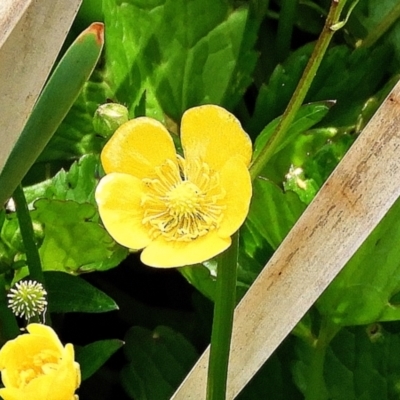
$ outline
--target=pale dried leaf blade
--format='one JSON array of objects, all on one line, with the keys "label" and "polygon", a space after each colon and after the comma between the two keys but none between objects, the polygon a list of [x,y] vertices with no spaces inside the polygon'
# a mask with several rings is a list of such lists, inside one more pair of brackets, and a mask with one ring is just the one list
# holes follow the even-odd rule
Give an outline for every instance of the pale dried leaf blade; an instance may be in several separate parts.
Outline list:
[{"label": "pale dried leaf blade", "polygon": [[14,28],[22,17],[24,13],[32,1],[33,0],[2,0],[0,3],[0,49],[4,43],[7,39]]},{"label": "pale dried leaf blade", "polygon": [[[243,388],[288,334],[352,256],[400,195],[400,160],[398,156],[400,148],[400,84],[399,82],[349,151],[266,266],[236,309],[235,316],[229,369],[227,399],[233,399]],[[173,396],[172,400],[202,400],[206,398],[206,382],[208,355],[208,348],[181,386]]]},{"label": "pale dried leaf blade", "polygon": [[81,0],[43,0],[39,1],[7,0],[1,0],[0,37],[0,89],[0,124],[2,128],[0,132],[0,171],[1,171],[15,143],[50,72],[52,66],[58,54],[80,5]]}]

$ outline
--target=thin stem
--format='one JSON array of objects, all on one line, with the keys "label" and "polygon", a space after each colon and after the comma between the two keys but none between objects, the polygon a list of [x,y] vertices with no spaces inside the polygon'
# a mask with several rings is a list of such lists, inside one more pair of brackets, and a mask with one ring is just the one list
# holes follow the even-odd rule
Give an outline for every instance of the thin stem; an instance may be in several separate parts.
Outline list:
[{"label": "thin stem", "polygon": [[[44,288],[46,288],[44,275],[43,273],[42,266],[38,249],[34,239],[34,232],[31,218],[23,189],[21,185],[18,185],[14,192],[13,197],[16,207],[16,211],[20,229],[25,250],[29,275],[31,279],[42,284]],[[51,319],[49,311],[47,310],[44,317],[44,320],[47,325],[51,326]],[[29,321],[30,323],[41,319],[38,317],[34,317]]]},{"label": "thin stem", "polygon": [[17,322],[16,318],[11,310],[8,306],[7,296],[6,289],[6,281],[4,277],[4,274],[0,274],[0,345],[9,340],[13,339],[20,334],[20,331]]},{"label": "thin stem", "polygon": [[234,311],[236,303],[236,282],[237,270],[238,248],[238,232],[232,238],[232,245],[223,253],[218,258],[218,264],[213,324],[212,330],[207,387],[207,400],[225,400],[229,357]]},{"label": "thin stem", "polygon": [[340,329],[338,326],[333,324],[329,320],[323,319],[319,334],[314,347],[310,366],[305,395],[305,400],[328,400],[328,395],[325,384],[324,375],[324,368],[326,352],[328,346],[330,342]]},{"label": "thin stem", "polygon": [[34,232],[32,222],[28,208],[23,190],[21,185],[18,185],[13,195],[16,207],[17,216],[19,223],[21,234],[25,249],[30,278],[45,285],[41,262],[37,246],[34,240]]},{"label": "thin stem", "polygon": [[370,30],[367,36],[361,43],[359,47],[363,47],[367,48],[375,44],[388,30],[400,17],[400,2],[397,3],[390,12],[388,12],[384,18],[380,22],[376,27]]},{"label": "thin stem", "polygon": [[279,62],[283,61],[288,55],[290,51],[291,44],[291,40],[295,19],[298,0],[284,0],[280,11],[279,18],[276,46],[278,54],[278,58]]},{"label": "thin stem", "polygon": [[323,29],[308,62],[298,85],[287,107],[279,124],[264,148],[252,164],[250,168],[250,172],[253,180],[257,177],[275,152],[277,147],[288,129],[305,98],[323,58],[329,44],[336,30],[332,29],[339,21],[342,10],[347,0],[332,0],[331,6]]}]

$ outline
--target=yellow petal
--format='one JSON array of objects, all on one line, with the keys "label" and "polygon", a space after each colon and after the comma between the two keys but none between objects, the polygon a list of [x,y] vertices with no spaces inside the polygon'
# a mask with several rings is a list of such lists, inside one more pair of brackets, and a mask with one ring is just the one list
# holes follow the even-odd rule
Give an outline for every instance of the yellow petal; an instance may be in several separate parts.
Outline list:
[{"label": "yellow petal", "polygon": [[252,192],[251,178],[247,167],[239,157],[233,157],[224,165],[220,172],[220,182],[221,186],[225,191],[225,198],[220,202],[226,206],[223,213],[224,215],[220,226],[218,232],[221,237],[231,236],[235,232],[236,232],[243,223],[248,213],[249,209]]},{"label": "yellow petal", "polygon": [[21,390],[13,388],[4,388],[0,389],[0,395],[3,400],[25,400],[26,398],[22,397],[26,394],[22,393],[21,394]]},{"label": "yellow petal", "polygon": [[140,249],[146,246],[150,241],[148,230],[142,225],[143,215],[143,210],[141,206],[141,200],[146,188],[142,181],[133,176],[119,173],[111,173],[102,178],[97,187],[95,195],[102,221],[109,234],[119,243],[131,249]]},{"label": "yellow petal", "polygon": [[32,323],[27,326],[27,330],[31,335],[32,336],[40,336],[44,341],[45,339],[47,344],[51,344],[56,347],[61,352],[63,348],[62,344],[54,330],[50,327],[42,324],[36,323]]},{"label": "yellow petal", "polygon": [[[68,344],[63,347],[56,334],[50,327],[38,324],[31,324],[27,326],[28,334],[23,334],[5,344],[1,350],[0,355],[5,364],[3,365],[2,378],[5,388],[0,390],[0,394],[4,400],[72,400],[75,390],[79,386],[80,378],[77,374],[77,364],[74,360],[74,350],[72,345]],[[52,364],[46,368],[46,364],[43,365],[45,373],[42,375],[38,374],[24,386],[20,386],[19,374],[21,374],[21,369],[28,369],[32,365],[32,371],[39,355],[45,355]],[[14,364],[18,362],[18,369]],[[11,379],[10,375],[17,375]]]},{"label": "yellow petal", "polygon": [[[38,400],[40,399],[44,400],[71,400],[75,391],[79,385],[80,379],[77,383],[76,368],[76,364],[74,361],[74,350],[72,344],[67,344],[57,370],[55,372],[32,381],[28,386],[30,393],[34,393]],[[37,394],[41,392],[41,397]],[[53,389],[57,387],[57,391]],[[41,380],[43,378],[48,378],[46,379]],[[29,395],[27,398],[31,398]]]},{"label": "yellow petal", "polygon": [[74,358],[73,346],[69,343],[64,350],[63,357],[55,370],[48,374],[39,376],[29,382],[26,386],[19,389],[20,396],[16,399],[43,400],[71,400],[77,387],[76,372]]},{"label": "yellow petal", "polygon": [[20,335],[16,338],[7,342],[1,349],[0,354],[0,369],[6,368],[8,372],[3,371],[3,383],[6,385],[16,385],[18,381],[20,366],[24,364],[28,360],[32,359],[45,348],[47,351],[52,353],[56,359],[60,357],[63,351],[63,347],[56,334],[50,327],[39,324],[29,324],[27,329],[30,333]]},{"label": "yellow petal", "polygon": [[209,259],[222,252],[231,245],[231,238],[222,238],[218,236],[217,232],[213,231],[193,241],[167,241],[161,236],[147,246],[143,251],[141,255],[141,259],[144,264],[154,267],[165,268],[178,267],[200,263]]},{"label": "yellow petal", "polygon": [[45,339],[38,336],[32,336],[24,334],[11,341],[7,342],[2,349],[3,356],[2,357],[2,368],[7,368],[11,383],[14,384],[21,364],[23,364],[26,360],[31,359],[37,354],[41,352],[44,346],[57,358],[61,353],[58,349],[54,347],[52,343],[47,343]]},{"label": "yellow petal", "polygon": [[129,174],[133,175],[141,179],[147,177],[154,172],[154,167],[160,165],[167,159],[176,160],[176,153],[172,138],[165,127],[159,122],[153,119],[145,117],[141,117],[129,121],[120,126],[105,146],[101,154],[102,165],[106,173],[117,172]]},{"label": "yellow petal", "polygon": [[191,108],[184,113],[181,124],[181,136],[182,146],[184,150],[185,158],[189,159],[194,158],[198,158],[210,165],[211,168],[218,171],[230,157],[237,155],[242,157],[245,165],[249,165],[251,160],[252,152],[252,145],[249,137],[242,128],[240,122],[230,113],[221,107],[213,105],[206,105],[198,107]]}]

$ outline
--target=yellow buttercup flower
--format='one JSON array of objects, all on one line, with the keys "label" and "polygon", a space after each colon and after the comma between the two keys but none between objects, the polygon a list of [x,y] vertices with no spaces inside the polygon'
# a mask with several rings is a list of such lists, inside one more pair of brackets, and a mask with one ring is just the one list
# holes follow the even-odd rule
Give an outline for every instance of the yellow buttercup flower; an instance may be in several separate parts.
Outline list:
[{"label": "yellow buttercup flower", "polygon": [[175,267],[200,263],[220,253],[230,246],[232,234],[237,231],[247,216],[252,190],[248,168],[252,153],[251,141],[236,118],[223,108],[211,104],[188,109],[181,119],[181,142],[185,158],[177,155],[172,138],[167,130],[160,122],[145,116],[131,120],[119,127],[102,151],[101,158],[106,175],[100,182],[96,191],[96,199],[104,226],[116,241],[130,249],[143,249],[140,260],[147,265],[157,267]]},{"label": "yellow buttercup flower", "polygon": [[2,380],[5,388],[0,389],[0,396],[5,400],[73,400],[79,398],[74,394],[80,383],[80,371],[79,364],[74,361],[74,349],[72,344],[62,345],[57,335],[51,327],[34,323],[27,326],[28,333],[19,335],[16,339],[6,342],[0,351],[0,367]]}]

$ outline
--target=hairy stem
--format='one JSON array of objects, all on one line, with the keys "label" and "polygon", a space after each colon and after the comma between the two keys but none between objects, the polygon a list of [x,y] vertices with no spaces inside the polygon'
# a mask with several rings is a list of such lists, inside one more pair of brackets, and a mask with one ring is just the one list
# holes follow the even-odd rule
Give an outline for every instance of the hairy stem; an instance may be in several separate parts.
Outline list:
[{"label": "hairy stem", "polygon": [[250,172],[253,180],[258,177],[264,167],[275,152],[277,147],[288,129],[305,98],[324,56],[330,42],[336,30],[336,27],[339,22],[341,12],[347,0],[332,0],[331,6],[325,24],[297,87],[286,109],[280,122],[264,148],[253,162],[250,168]]}]

